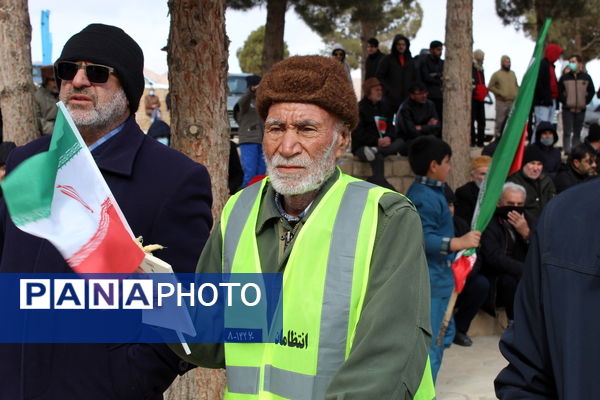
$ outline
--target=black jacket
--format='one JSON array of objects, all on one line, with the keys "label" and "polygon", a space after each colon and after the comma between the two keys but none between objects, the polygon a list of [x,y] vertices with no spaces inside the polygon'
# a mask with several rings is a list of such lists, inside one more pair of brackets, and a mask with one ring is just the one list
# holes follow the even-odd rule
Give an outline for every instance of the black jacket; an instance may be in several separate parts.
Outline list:
[{"label": "black jacket", "polygon": [[583,142],[591,151],[592,149],[592,154],[595,154],[596,156],[597,165],[596,168],[597,173],[600,174],[600,151],[596,150],[586,138]]},{"label": "black jacket", "polygon": [[550,81],[551,63],[546,57],[541,60],[540,66],[534,97],[533,104],[541,106],[550,106],[553,104],[553,100],[551,92]]},{"label": "black jacket", "polygon": [[[411,84],[418,79],[417,73],[410,51],[410,41],[404,35],[396,35],[392,44],[390,54],[384,56],[381,60],[377,69],[376,76],[384,86],[384,98],[390,106],[395,111],[399,106],[408,96],[408,90]],[[406,41],[407,45],[407,49],[404,54],[404,65],[400,65],[399,57],[400,55],[396,49],[395,45],[401,39]]]},{"label": "black jacket", "polygon": [[377,52],[367,57],[365,63],[365,80],[372,77],[376,77],[376,74],[379,63],[385,54],[378,50]]},{"label": "black jacket", "polygon": [[444,60],[440,59],[434,59],[431,55],[427,55],[421,60],[420,69],[420,75],[421,79],[428,89],[428,98],[435,99],[442,99],[442,81]]},{"label": "black jacket", "polygon": [[[145,135],[131,116],[121,132],[91,152],[97,164],[128,222],[135,236],[142,235],[146,244],[157,243],[167,247],[154,254],[171,264],[176,272],[194,272],[200,254],[212,226],[211,205],[212,201],[210,181],[206,168],[178,152]],[[189,369],[188,364],[183,362],[164,344],[0,344],[0,400],[106,399],[151,400],[162,399],[162,394],[177,375]],[[0,273],[73,273],[58,251],[47,241],[20,231],[8,217],[5,202],[0,202]],[[25,159],[48,149],[51,136],[46,136],[14,150],[8,161],[7,168],[9,172]]]},{"label": "black jacket", "polygon": [[481,239],[481,245],[478,253],[481,258],[482,264],[482,273],[490,277],[506,274],[519,278],[522,275],[528,248],[528,242],[521,237],[508,222],[501,221],[499,217],[494,216],[483,233]]},{"label": "black jacket", "polygon": [[525,187],[527,194],[525,204],[525,210],[531,218],[534,223],[536,223],[544,206],[555,196],[556,190],[551,178],[542,174],[538,179],[534,180],[529,178],[520,170],[519,170],[508,177],[507,181],[516,183]]},{"label": "black jacket", "polygon": [[[409,98],[400,107],[397,114],[397,135],[406,141],[410,141],[421,135],[433,135],[439,137],[441,136],[441,128],[435,106],[429,99],[424,103],[416,102]],[[427,125],[427,122],[432,118],[438,119],[437,125]],[[416,129],[416,125],[422,125],[421,131]]]},{"label": "black jacket", "polygon": [[377,146],[377,142],[380,137],[375,121],[375,116],[385,117],[387,120],[387,128],[386,136],[390,136],[392,140],[396,138],[392,123],[392,114],[383,101],[375,103],[364,97],[359,103],[359,123],[351,135],[352,137],[351,144],[353,153],[355,153],[358,148],[365,146]]},{"label": "black jacket", "polygon": [[471,223],[475,209],[478,195],[479,193],[479,188],[475,182],[471,181],[456,189],[455,193],[457,200],[455,206],[455,214],[470,223]]},{"label": "black jacket", "polygon": [[552,146],[547,146],[543,144],[538,139],[534,144],[541,150],[544,157],[543,162],[543,172],[547,175],[552,179],[556,179],[555,178],[562,165],[561,152],[559,149],[554,147],[554,146],[558,140],[558,134],[553,130],[554,141]]},{"label": "black jacket", "polygon": [[570,164],[562,167],[556,176],[554,182],[556,189],[557,193],[560,193],[565,190],[569,188],[585,181],[589,179],[589,176],[579,174]]},{"label": "black jacket", "polygon": [[533,235],[527,258],[525,270],[516,294],[514,323],[501,337],[500,350],[510,364],[500,372],[495,381],[496,396],[502,400],[525,399],[537,400],[548,399],[579,400],[600,398],[600,381],[597,367],[600,362],[600,346],[596,345],[600,332],[600,320],[596,318],[600,297],[598,286],[600,280],[599,257],[600,231],[597,224],[600,219],[600,180],[592,180],[562,193],[547,205],[539,221],[537,232]]}]

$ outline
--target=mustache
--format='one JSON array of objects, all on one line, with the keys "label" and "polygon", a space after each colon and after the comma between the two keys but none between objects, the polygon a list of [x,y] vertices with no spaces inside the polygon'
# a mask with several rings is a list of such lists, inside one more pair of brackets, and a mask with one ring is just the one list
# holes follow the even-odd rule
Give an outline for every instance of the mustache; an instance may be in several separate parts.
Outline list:
[{"label": "mustache", "polygon": [[284,157],[279,154],[275,154],[270,160],[270,163],[274,166],[298,166],[307,168],[311,165],[312,161],[309,157],[297,156],[289,158]]},{"label": "mustache", "polygon": [[89,97],[94,101],[96,101],[96,95],[92,89],[87,87],[79,88],[71,87],[67,92],[65,97],[67,98],[67,99],[73,95],[79,94],[84,95]]}]

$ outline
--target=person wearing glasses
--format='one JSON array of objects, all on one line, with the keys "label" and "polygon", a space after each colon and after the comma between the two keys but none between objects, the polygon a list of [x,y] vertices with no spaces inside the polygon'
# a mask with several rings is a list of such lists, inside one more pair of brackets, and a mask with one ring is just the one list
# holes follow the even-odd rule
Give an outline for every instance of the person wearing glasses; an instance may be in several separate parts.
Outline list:
[{"label": "person wearing glasses", "polygon": [[[154,254],[170,264],[176,272],[192,272],[212,225],[210,180],[206,168],[144,134],[134,118],[144,89],[143,54],[137,43],[120,28],[99,24],[91,24],[68,40],[54,66],[59,92],[59,98],[66,106],[129,224],[135,236],[143,236],[145,244],[158,243],[166,248]],[[176,376],[188,370],[188,364],[180,360],[163,344],[25,344],[0,344],[0,399],[37,399],[41,400],[72,399],[102,400],[109,399],[162,399],[162,394]],[[69,273],[73,272],[57,250],[48,242],[18,230],[6,214],[6,205],[0,202],[0,273]],[[46,136],[13,150],[8,162],[7,174],[25,159],[48,150],[50,137]]]}]

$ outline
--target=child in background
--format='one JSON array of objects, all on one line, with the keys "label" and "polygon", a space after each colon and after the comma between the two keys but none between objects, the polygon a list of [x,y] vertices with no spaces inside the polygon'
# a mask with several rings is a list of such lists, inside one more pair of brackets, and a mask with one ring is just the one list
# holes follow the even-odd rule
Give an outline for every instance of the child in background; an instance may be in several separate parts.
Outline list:
[{"label": "child in background", "polygon": [[453,340],[455,331],[453,320],[448,328],[441,345],[437,346],[437,337],[449,300],[454,288],[454,282],[451,266],[455,252],[463,249],[474,248],[478,246],[481,235],[480,231],[471,231],[460,237],[455,237],[452,217],[444,193],[444,185],[450,169],[451,148],[446,142],[431,136],[426,136],[417,139],[413,142],[409,151],[409,163],[416,176],[415,180],[407,192],[407,197],[414,203],[420,215],[423,227],[426,257],[429,269],[431,292],[431,311],[432,343],[429,351],[434,382],[441,365],[444,348],[449,347]]}]

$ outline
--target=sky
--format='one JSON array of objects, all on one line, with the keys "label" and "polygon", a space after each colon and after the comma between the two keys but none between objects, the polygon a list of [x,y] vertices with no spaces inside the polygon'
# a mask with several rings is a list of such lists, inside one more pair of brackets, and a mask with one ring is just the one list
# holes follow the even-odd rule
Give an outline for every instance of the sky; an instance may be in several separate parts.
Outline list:
[{"label": "sky", "polygon": [[[40,19],[42,9],[50,10],[50,28],[53,44],[52,60],[57,59],[65,42],[73,35],[91,23],[98,22],[122,27],[143,49],[146,68],[160,74],[167,72],[166,53],[160,50],[167,42],[169,27],[167,0],[105,0],[101,2],[88,0],[73,2],[65,0],[29,0],[30,21],[32,26],[32,61],[37,62],[42,60]],[[484,67],[487,80],[499,68],[501,55],[506,54],[512,58],[512,67],[520,81],[530,60],[535,44],[521,32],[517,32],[513,26],[503,26],[495,11],[495,0],[478,0],[474,2],[473,19],[473,49],[482,49],[485,53]],[[267,10],[263,7],[246,12],[229,10],[226,14],[226,30],[230,41],[229,72],[241,72],[235,53],[252,31],[265,23]],[[427,48],[431,40],[445,40],[445,0],[419,0],[424,14],[421,28],[411,43],[411,52],[416,55],[421,48]],[[292,9],[287,12],[284,39],[287,43],[291,55],[315,54],[327,49],[319,36],[310,30]],[[588,64],[588,71],[593,79],[600,80],[600,62],[595,61]],[[360,71],[353,71],[353,76],[360,76]]]}]

